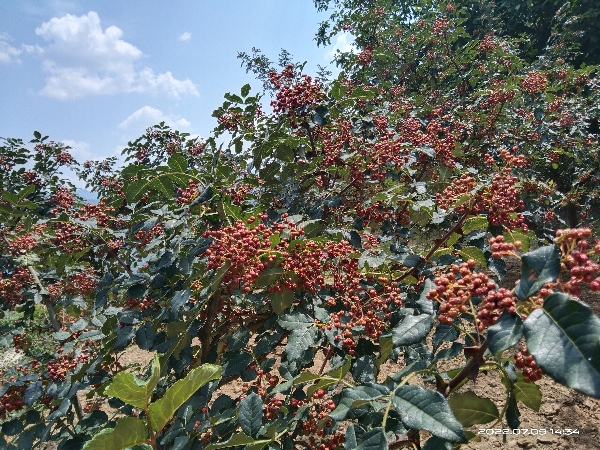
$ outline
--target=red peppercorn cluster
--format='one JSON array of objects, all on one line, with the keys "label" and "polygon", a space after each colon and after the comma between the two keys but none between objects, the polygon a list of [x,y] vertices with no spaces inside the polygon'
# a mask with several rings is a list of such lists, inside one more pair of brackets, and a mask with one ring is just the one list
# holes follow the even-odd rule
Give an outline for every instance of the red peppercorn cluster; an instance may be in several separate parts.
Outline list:
[{"label": "red peppercorn cluster", "polygon": [[436,19],[433,26],[433,34],[436,35],[444,35],[450,26],[449,19],[445,17],[441,17]]},{"label": "red peppercorn cluster", "polygon": [[74,197],[71,191],[64,187],[60,187],[50,198],[50,203],[54,205],[54,208],[49,212],[52,214],[60,214],[61,212],[69,210],[73,206],[74,202]]},{"label": "red peppercorn cluster", "polygon": [[185,188],[177,188],[177,198],[176,202],[180,204],[186,204],[191,202],[197,197],[199,192],[198,189],[198,184],[192,180],[188,180],[188,187],[184,189]]},{"label": "red peppercorn cluster", "polygon": [[480,53],[485,53],[490,52],[496,49],[498,45],[496,43],[494,39],[494,35],[492,34],[488,34],[480,41],[479,45]]},{"label": "red peppercorn cluster", "polygon": [[543,375],[541,368],[537,365],[533,358],[529,353],[527,348],[524,345],[519,352],[515,354],[515,366],[522,371],[525,381],[530,382],[534,382],[541,379]]},{"label": "red peppercorn cluster", "polygon": [[240,121],[242,114],[239,112],[228,112],[219,116],[217,119],[218,124],[224,127],[228,131],[233,132],[237,131],[241,124]]},{"label": "red peppercorn cluster", "polygon": [[516,314],[516,299],[513,293],[509,289],[501,288],[497,291],[492,291],[488,292],[487,296],[483,298],[482,302],[479,306],[477,314],[477,324],[479,331],[482,331],[496,322],[504,310],[508,310],[511,315]]},{"label": "red peppercorn cluster", "polygon": [[[391,282],[385,277],[379,277],[377,281],[383,286],[377,289],[373,288],[366,290],[359,284],[358,268],[352,268],[354,272],[346,270],[347,274],[354,274],[351,278],[346,275],[346,281],[337,286],[341,295],[338,299],[333,297],[328,300],[329,306],[333,306],[340,302],[344,305],[344,309],[336,313],[330,313],[330,322],[326,325],[329,330],[336,328],[341,332],[334,339],[341,342],[343,348],[347,349],[349,354],[354,355],[357,338],[351,329],[355,327],[364,327],[364,334],[375,341],[380,337],[388,324],[390,306],[395,305],[399,307],[402,303],[402,293],[399,287]],[[368,276],[367,281],[371,282],[375,280]],[[345,290],[339,285],[346,284]]]},{"label": "red peppercorn cluster", "polygon": [[50,238],[50,242],[58,247],[62,251],[66,253],[76,253],[81,251],[88,246],[86,239],[82,235],[84,230],[80,225],[64,222],[55,222],[51,224],[52,230],[53,228],[54,237]]},{"label": "red peppercorn cluster", "polygon": [[591,259],[592,256],[600,254],[600,244],[597,242],[593,249],[588,239],[593,235],[591,229],[587,228],[573,229],[557,230],[555,241],[559,246],[563,255],[561,263],[563,269],[568,269],[570,273],[570,279],[561,286],[564,292],[570,293],[574,295],[579,295],[581,288],[581,283],[588,283],[591,291],[600,291],[600,265]]},{"label": "red peppercorn cluster", "polygon": [[32,170],[27,170],[20,174],[21,181],[22,180],[25,184],[29,185],[32,184],[39,188],[40,187],[44,184],[38,173]]},{"label": "red peppercorn cluster", "polygon": [[426,297],[431,300],[440,303],[438,320],[442,323],[447,324],[451,324],[455,318],[461,314],[470,311],[469,303],[473,297],[486,297],[488,294],[496,291],[497,286],[488,276],[483,273],[473,273],[472,270],[476,265],[475,260],[470,260],[459,265],[452,264],[450,273],[437,277],[433,280],[437,288],[426,293]]},{"label": "red peppercorn cluster", "polygon": [[163,224],[159,223],[149,230],[148,231],[140,230],[135,234],[135,239],[139,241],[141,245],[146,245],[150,243],[155,237],[160,236],[163,232]]},{"label": "red peppercorn cluster", "polygon": [[[328,399],[321,402],[316,402],[312,403],[307,418],[301,422],[302,434],[308,438],[310,448],[314,450],[333,450],[339,448],[343,445],[344,439],[344,434],[339,431],[334,432],[332,435],[327,435],[323,427],[320,422],[326,419],[330,412],[334,410],[336,406],[332,399]],[[313,395],[313,399],[320,400],[328,393],[322,389],[320,389]],[[329,428],[334,424],[329,418],[324,425]],[[305,402],[297,401],[298,406]]]},{"label": "red peppercorn cluster", "polygon": [[126,298],[126,305],[123,310],[129,310],[137,308],[142,312],[150,308],[153,309],[157,306],[156,300],[145,297],[142,299],[138,299]]},{"label": "red peppercorn cluster", "polygon": [[[505,167],[493,177],[491,185],[483,188],[476,193],[472,202],[465,202],[454,208],[460,214],[471,213],[476,214],[487,211],[489,224],[496,226],[505,225],[512,229],[519,227],[527,232],[527,226],[519,213],[517,219],[510,218],[512,214],[524,208],[523,201],[517,200],[518,192],[515,186],[518,181],[517,177],[511,176],[509,167]],[[455,179],[442,193],[435,194],[437,203],[442,209],[449,209],[462,197],[470,194],[477,185],[475,178],[469,174],[463,174],[460,178]]]},{"label": "red peppercorn cluster", "polygon": [[47,286],[48,294],[54,299],[58,299],[64,295],[73,295],[85,297],[93,292],[98,284],[98,280],[92,268],[88,267],[84,271],[75,273],[68,276],[66,280],[58,281]]},{"label": "red peppercorn cluster", "polygon": [[299,77],[295,74],[293,65],[288,65],[283,69],[281,73],[271,72],[269,74],[270,82],[277,91],[275,100],[271,101],[271,105],[275,114],[285,114],[291,119],[292,127],[296,127],[295,119],[297,117],[297,109],[309,105],[313,105],[325,99],[326,95],[321,89],[318,83],[314,81],[310,76],[304,74]]},{"label": "red peppercorn cluster", "polygon": [[25,234],[14,238],[7,247],[8,252],[13,256],[16,256],[27,253],[34,249],[38,244],[37,239],[31,234]]},{"label": "red peppercorn cluster", "polygon": [[227,189],[226,193],[231,196],[231,200],[233,204],[240,205],[246,200],[246,196],[252,188],[252,186],[244,184],[238,184],[237,186]]},{"label": "red peppercorn cluster", "polygon": [[25,406],[24,399],[24,393],[27,387],[28,386],[11,386],[7,392],[0,398],[0,418],[6,419],[6,415],[8,411],[8,413],[22,410]]},{"label": "red peppercorn cluster", "polygon": [[515,251],[521,247],[521,241],[516,241],[512,243],[506,242],[503,235],[497,235],[499,236],[493,237],[489,240],[490,246],[492,253],[492,258],[496,259],[500,259],[504,256],[516,256]]},{"label": "red peppercorn cluster", "polygon": [[72,355],[64,354],[61,355],[55,359],[47,363],[46,367],[48,376],[51,379],[55,381],[62,381],[66,380],[67,374],[77,366],[81,362],[89,362],[90,355],[88,350],[84,349],[80,355],[81,358],[73,358]]},{"label": "red peppercorn cluster", "polygon": [[[213,238],[212,246],[205,252],[209,259],[206,270],[218,269],[228,260],[232,263],[222,283],[230,286],[234,289],[241,287],[246,292],[250,292],[255,281],[261,272],[274,264],[278,254],[276,250],[272,250],[271,236],[286,229],[286,224],[282,223],[270,227],[262,222],[253,228],[249,228],[244,222],[238,221],[232,226],[228,226],[218,231],[208,231],[204,234],[204,238]],[[257,218],[251,217],[248,221],[248,225],[253,224]],[[260,219],[267,220],[267,215],[259,215]]]},{"label": "red peppercorn cluster", "polygon": [[522,81],[521,86],[524,91],[532,95],[545,90],[548,84],[548,80],[546,76],[538,72],[529,71],[527,75]]},{"label": "red peppercorn cluster", "polygon": [[95,218],[99,227],[107,227],[113,229],[118,228],[121,222],[115,219],[113,215],[115,208],[107,205],[106,204],[106,198],[102,198],[98,204],[87,204],[73,214],[74,217],[81,220],[87,220]]},{"label": "red peppercorn cluster", "polygon": [[12,309],[17,305],[22,303],[25,299],[23,293],[25,288],[31,285],[34,281],[32,276],[28,269],[19,266],[15,268],[11,277],[9,278],[2,278],[0,273],[0,300]]}]

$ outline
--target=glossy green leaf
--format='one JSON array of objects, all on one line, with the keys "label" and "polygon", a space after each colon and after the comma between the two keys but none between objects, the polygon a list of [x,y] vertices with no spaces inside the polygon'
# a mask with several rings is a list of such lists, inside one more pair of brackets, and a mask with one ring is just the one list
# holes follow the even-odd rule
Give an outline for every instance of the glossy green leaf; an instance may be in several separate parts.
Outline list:
[{"label": "glossy green leaf", "polygon": [[276,267],[264,270],[260,273],[255,282],[256,286],[268,286],[274,283],[283,275],[284,271],[281,267]]},{"label": "glossy green leaf", "polygon": [[289,336],[285,349],[288,360],[293,361],[301,357],[304,352],[312,345],[314,344],[317,336],[317,330],[314,326],[292,331]]},{"label": "glossy green leaf", "polygon": [[486,260],[482,250],[476,247],[470,246],[464,248],[458,251],[460,255],[464,261],[473,260],[478,264],[484,267],[488,267],[487,266]]},{"label": "glossy green leaf", "polygon": [[208,445],[204,450],[215,450],[223,448],[228,448],[253,444],[268,443],[272,441],[268,440],[256,440],[249,436],[243,433],[235,433],[229,440],[223,443],[213,444]]},{"label": "glossy green leaf", "polygon": [[204,364],[191,370],[186,377],[176,382],[168,388],[163,397],[150,405],[149,410],[152,427],[155,432],[160,431],[167,423],[178,408],[194,394],[197,390],[210,381],[220,378],[222,371],[221,366],[210,364]]},{"label": "glossy green leaf", "polygon": [[181,155],[179,154],[173,154],[168,160],[167,165],[172,169],[180,172],[185,173],[187,169],[187,162],[185,158]]},{"label": "glossy green leaf", "polygon": [[524,322],[524,333],[527,343],[527,347],[536,362],[546,374],[562,384],[590,396],[600,398],[600,319],[594,315],[590,307],[582,303],[571,299],[566,293],[553,293],[545,299],[543,307],[533,311]]},{"label": "glossy green leaf", "polygon": [[468,391],[464,393],[454,393],[448,398],[448,402],[457,420],[465,427],[470,427],[476,424],[486,424],[491,422],[500,418],[500,414],[494,402],[488,398],[484,398],[477,396],[473,391]]},{"label": "glossy green leaf", "polygon": [[111,383],[105,391],[106,395],[118,398],[126,403],[141,409],[145,409],[152,394],[159,380],[160,374],[159,356],[155,354],[152,364],[152,372],[150,378],[145,381],[141,380],[131,373],[126,371],[122,371],[116,374]]},{"label": "glossy green leaf", "polygon": [[286,289],[280,292],[278,291],[270,293],[271,303],[273,310],[277,315],[281,315],[293,304],[294,298],[294,292],[288,289]]},{"label": "glossy green leaf", "polygon": [[389,447],[387,438],[383,428],[379,427],[370,430],[360,437],[358,447],[357,445],[356,450],[387,450]]},{"label": "glossy green leaf", "polygon": [[478,230],[487,230],[489,225],[488,218],[485,216],[479,215],[481,216],[477,216],[469,218],[465,221],[462,227],[463,234],[468,235],[471,231]]},{"label": "glossy green leaf", "polygon": [[241,427],[244,432],[254,438],[256,438],[262,426],[264,411],[264,405],[262,399],[255,393],[253,392],[247,396],[240,402],[238,410],[238,420]]},{"label": "glossy green leaf", "polygon": [[404,385],[396,390],[392,399],[395,407],[405,425],[410,428],[419,430],[423,429],[428,431],[434,435],[453,442],[465,442],[465,437],[461,425],[455,417],[446,399],[438,392],[430,390],[424,389],[418,386]]},{"label": "glossy green leaf", "polygon": [[394,346],[405,346],[417,343],[427,336],[433,325],[433,316],[426,314],[419,315],[410,315],[403,318],[392,330],[392,337]]},{"label": "glossy green leaf", "polygon": [[125,450],[135,445],[147,442],[149,438],[146,422],[140,419],[132,417],[122,417],[117,423],[115,429],[106,429],[99,432],[89,441],[83,446],[83,450]]},{"label": "glossy green leaf", "polygon": [[513,384],[515,394],[517,401],[521,402],[533,410],[538,412],[540,408],[542,400],[542,393],[540,387],[535,383],[524,381],[522,373],[517,373],[518,381]]},{"label": "glossy green leaf", "polygon": [[555,281],[560,271],[560,260],[561,254],[557,245],[553,244],[539,248],[535,250],[522,255],[522,273],[520,281],[515,290],[515,294],[519,299],[524,300],[529,297],[536,294],[542,287],[546,283]]},{"label": "glossy green leaf", "polygon": [[506,310],[505,310],[495,324],[488,328],[488,335],[487,340],[489,344],[489,348],[492,354],[496,355],[500,352],[509,348],[516,344],[521,338],[523,334],[523,322],[520,316],[516,314],[512,315]]}]

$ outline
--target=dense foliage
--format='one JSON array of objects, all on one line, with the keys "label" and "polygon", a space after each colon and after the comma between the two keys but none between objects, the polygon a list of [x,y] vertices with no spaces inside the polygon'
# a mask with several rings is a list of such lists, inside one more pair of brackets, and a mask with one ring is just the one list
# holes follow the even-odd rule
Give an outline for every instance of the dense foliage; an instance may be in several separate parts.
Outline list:
[{"label": "dense foliage", "polygon": [[[513,39],[500,33],[468,34],[467,8],[437,2],[408,12],[389,1],[336,2],[333,18],[318,36],[323,42],[344,29],[356,38],[356,52],[337,55],[341,74],[333,81],[308,76],[284,54],[279,69],[257,51],[241,59],[269,88],[252,96],[249,84],[225,96],[212,137],[202,141],[157,124],[125,149],[126,166],[117,168],[115,160],[75,162],[65,147],[36,132],[32,148],[16,138],[2,141],[0,157],[2,196],[0,203],[0,294],[5,320],[1,329],[3,343],[23,351],[23,362],[5,372],[0,392],[1,442],[7,448],[36,448],[55,440],[61,449],[222,448],[451,448],[474,437],[472,425],[519,427],[519,404],[539,409],[542,394],[534,382],[546,375],[579,392],[600,399],[600,320],[578,297],[582,288],[600,291],[598,227],[599,142],[591,124],[598,115],[599,93],[596,67],[575,68],[552,48],[532,63]],[[507,389],[502,405],[460,388],[481,371],[496,371]],[[33,324],[46,311],[57,353],[31,358]],[[99,197],[98,204],[83,204],[60,173],[63,166],[71,166]],[[499,288],[509,257],[521,263],[523,276],[513,289]],[[154,353],[147,367],[122,367],[123,354],[136,348]],[[263,112],[265,96],[270,95],[272,112]]]}]

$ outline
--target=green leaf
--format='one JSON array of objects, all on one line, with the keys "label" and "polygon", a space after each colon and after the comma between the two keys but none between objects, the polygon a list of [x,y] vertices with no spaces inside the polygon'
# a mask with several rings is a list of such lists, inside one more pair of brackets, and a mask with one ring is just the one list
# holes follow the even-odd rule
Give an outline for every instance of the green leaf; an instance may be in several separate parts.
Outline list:
[{"label": "green leaf", "polygon": [[35,192],[36,188],[36,186],[32,184],[33,185],[29,185],[22,189],[17,195],[19,199],[22,199],[34,192]]},{"label": "green leaf", "polygon": [[138,179],[128,184],[125,191],[127,202],[130,204],[136,203],[138,201],[145,195],[148,190],[148,182],[144,179]]},{"label": "green leaf", "polygon": [[258,441],[243,433],[235,433],[226,443],[217,443],[208,445],[204,450],[214,450],[224,448],[228,448],[246,445],[251,444],[255,444],[268,443],[272,441],[268,440],[258,440]]},{"label": "green leaf", "polygon": [[252,361],[252,355],[246,352],[229,352],[224,355],[223,361],[223,377],[228,377],[240,374],[245,370]]},{"label": "green leaf", "polygon": [[330,92],[332,96],[335,100],[340,100],[345,94],[347,90],[347,87],[336,80],[333,84],[331,88]]},{"label": "green leaf", "polygon": [[462,227],[463,234],[468,235],[471,231],[478,230],[487,230],[489,224],[487,216],[480,215],[475,217],[468,218],[464,223]]},{"label": "green leaf", "polygon": [[517,241],[521,241],[521,250],[528,252],[530,247],[530,236],[527,234],[512,230],[514,231],[508,231],[504,233],[505,241],[509,243],[513,243]]},{"label": "green leaf", "polygon": [[177,154],[173,154],[168,160],[167,165],[172,169],[180,172],[185,173],[188,165],[186,159],[181,155]]},{"label": "green leaf", "polygon": [[507,423],[511,429],[515,429],[519,427],[520,423],[520,412],[518,408],[516,397],[513,389],[509,389],[508,404],[505,416]]},{"label": "green leaf", "polygon": [[433,316],[426,314],[419,315],[410,315],[403,318],[392,330],[392,338],[395,347],[411,345],[419,342],[427,336],[433,325]]},{"label": "green leaf", "polygon": [[227,259],[223,265],[218,269],[217,270],[211,284],[211,289],[213,292],[217,290],[224,276],[230,267],[231,265],[231,260]]},{"label": "green leaf", "polygon": [[513,383],[513,387],[516,398],[517,401],[521,402],[533,410],[538,412],[541,405],[542,397],[542,393],[538,385],[534,383],[525,381],[522,372],[517,372],[517,381]]},{"label": "green leaf", "polygon": [[542,287],[546,283],[555,281],[560,271],[560,258],[561,254],[557,245],[553,244],[539,248],[535,250],[522,255],[522,272],[521,279],[515,290],[515,294],[520,300],[524,300],[529,297],[536,294]]},{"label": "green leaf", "polygon": [[580,302],[572,300],[566,293],[553,293],[545,299],[543,308],[534,310],[524,322],[524,333],[527,343],[527,347],[537,364],[542,368],[543,372],[562,384],[592,397],[600,398],[600,319],[594,315],[590,307]]},{"label": "green leaf", "polygon": [[377,368],[387,361],[393,349],[393,341],[392,337],[388,336],[380,336],[379,339],[380,357],[375,360],[375,364]]},{"label": "green leaf", "polygon": [[147,442],[149,438],[146,423],[141,419],[130,417],[122,417],[117,423],[115,429],[106,429],[99,432],[89,441],[84,445],[83,450],[124,450],[135,445]]},{"label": "green leaf", "polygon": [[248,435],[254,438],[256,438],[262,426],[264,406],[262,399],[255,393],[253,392],[243,399],[240,403],[238,411],[238,420],[243,431]]},{"label": "green leaf", "polygon": [[443,342],[451,342],[455,341],[458,337],[459,333],[458,329],[450,325],[438,324],[435,332],[433,336],[433,348],[435,352]]},{"label": "green leaf", "polygon": [[7,201],[11,204],[13,205],[17,205],[19,201],[19,197],[17,195],[6,190],[2,190],[1,194],[3,199]]},{"label": "green leaf", "polygon": [[500,414],[494,402],[488,398],[484,398],[477,396],[472,390],[464,393],[454,393],[448,398],[448,402],[457,420],[465,427],[470,427],[476,424],[485,424],[491,422],[500,418]]},{"label": "green leaf", "polygon": [[426,430],[438,437],[454,442],[465,442],[465,437],[461,425],[456,419],[447,401],[441,393],[415,386],[405,385],[397,389],[392,400],[400,416],[403,423],[409,428],[420,430]]},{"label": "green leaf", "polygon": [[301,357],[304,352],[312,345],[315,343],[317,336],[317,330],[315,326],[292,331],[289,336],[285,349],[288,360],[293,361]]},{"label": "green leaf", "polygon": [[265,287],[270,285],[276,282],[280,278],[284,271],[281,267],[272,267],[274,268],[267,269],[261,272],[257,278],[255,282],[256,285]]},{"label": "green leaf", "polygon": [[489,348],[492,354],[497,355],[498,353],[511,347],[519,341],[523,334],[523,322],[520,316],[516,314],[512,315],[505,309],[502,314],[495,324],[488,328],[488,335],[487,339],[489,343]]},{"label": "green leaf", "polygon": [[286,289],[281,292],[276,291],[270,294],[271,300],[271,304],[274,312],[279,316],[283,314],[287,308],[288,308],[293,304],[294,298],[294,292],[288,289]]},{"label": "green leaf", "polygon": [[186,377],[176,382],[168,388],[163,397],[150,405],[149,410],[150,420],[154,431],[159,432],[168,422],[179,407],[186,401],[201,387],[210,381],[220,378],[222,371],[221,366],[210,364],[204,364],[191,370]]},{"label": "green leaf", "polygon": [[486,259],[483,253],[478,247],[469,246],[459,250],[460,257],[461,256],[465,262],[471,259],[475,260],[478,264],[484,267],[487,267]]},{"label": "green leaf", "polygon": [[174,191],[174,186],[172,180],[167,176],[163,175],[159,175],[153,179],[152,178],[148,184],[148,187],[161,192],[167,196],[173,195]]},{"label": "green leaf", "polygon": [[126,403],[141,409],[145,409],[152,394],[159,380],[160,374],[160,368],[158,356],[156,353],[152,363],[152,372],[150,378],[146,381],[141,380],[129,372],[123,371],[116,374],[111,383],[105,391],[106,395],[118,398]]},{"label": "green leaf", "polygon": [[250,84],[245,84],[241,89],[241,93],[242,97],[247,97],[251,89],[251,88]]},{"label": "green leaf", "polygon": [[385,450],[389,448],[387,438],[383,428],[379,427],[371,430],[361,436],[360,444],[356,447],[356,450]]},{"label": "green leaf", "polygon": [[[436,436],[433,436],[427,440],[421,450],[452,450],[453,446],[452,443],[440,438]],[[468,438],[467,434],[470,431],[466,431],[465,434]]]},{"label": "green leaf", "polygon": [[313,326],[314,324],[314,319],[310,317],[307,313],[299,311],[293,311],[295,312],[282,315],[278,320],[279,325],[283,328],[290,331],[302,329]]}]

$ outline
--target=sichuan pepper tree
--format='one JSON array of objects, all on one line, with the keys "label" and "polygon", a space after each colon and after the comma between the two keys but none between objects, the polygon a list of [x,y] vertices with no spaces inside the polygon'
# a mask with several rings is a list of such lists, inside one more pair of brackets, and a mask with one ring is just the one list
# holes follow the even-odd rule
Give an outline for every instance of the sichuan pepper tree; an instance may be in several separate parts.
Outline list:
[{"label": "sichuan pepper tree", "polygon": [[[546,375],[586,395],[600,397],[599,320],[577,296],[582,288],[600,290],[594,173],[563,192],[548,149],[563,157],[568,178],[594,167],[599,141],[586,127],[598,87],[593,69],[577,70],[551,56],[533,65],[525,62],[511,40],[495,36],[473,39],[464,32],[461,16],[449,5],[435,5],[410,22],[385,2],[339,12],[339,29],[352,28],[358,52],[339,56],[342,72],[332,83],[307,75],[286,56],[278,69],[265,58],[245,61],[270,88],[253,96],[248,84],[215,111],[217,125],[210,139],[198,140],[158,124],[125,148],[126,166],[117,168],[114,160],[81,163],[77,170],[100,201],[83,205],[60,179],[58,163],[72,163],[65,148],[37,134],[33,149],[13,139],[3,145],[2,262],[2,309],[20,314],[16,324],[3,329],[5,342],[20,346],[31,314],[43,306],[54,314],[57,355],[44,363],[26,358],[4,374],[2,439],[7,448],[38,447],[55,440],[61,448],[375,448],[449,448],[473,438],[472,425],[519,427],[519,403],[538,409],[542,394],[533,382]],[[483,370],[496,372],[507,388],[504,403],[457,390]],[[499,288],[508,257],[521,260],[522,277],[514,289]],[[130,348],[155,353],[148,367],[122,367],[122,354]],[[51,149],[57,161],[25,175],[40,146]],[[581,227],[564,228],[570,201],[578,204]],[[381,371],[392,362],[400,363],[396,372],[384,378]],[[263,105],[269,92],[271,112]],[[422,443],[419,430],[430,433]]]}]

